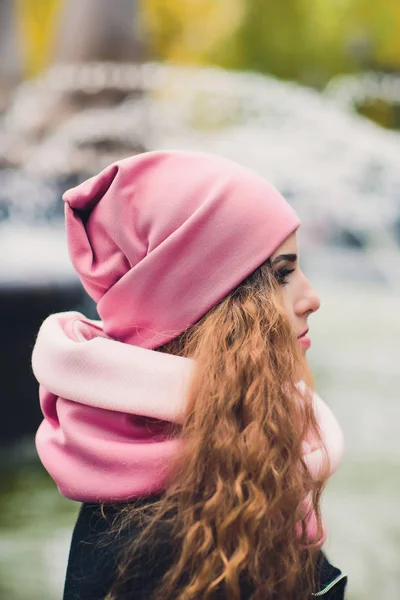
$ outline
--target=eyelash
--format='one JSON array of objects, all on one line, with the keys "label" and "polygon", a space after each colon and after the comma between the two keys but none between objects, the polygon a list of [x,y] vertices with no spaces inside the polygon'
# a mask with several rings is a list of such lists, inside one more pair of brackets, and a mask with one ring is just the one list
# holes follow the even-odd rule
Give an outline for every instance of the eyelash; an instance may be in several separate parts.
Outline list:
[{"label": "eyelash", "polygon": [[294,269],[281,268],[283,269],[277,270],[275,272],[275,276],[277,280],[280,285],[285,285],[288,283],[285,278],[296,270],[293,268]]}]

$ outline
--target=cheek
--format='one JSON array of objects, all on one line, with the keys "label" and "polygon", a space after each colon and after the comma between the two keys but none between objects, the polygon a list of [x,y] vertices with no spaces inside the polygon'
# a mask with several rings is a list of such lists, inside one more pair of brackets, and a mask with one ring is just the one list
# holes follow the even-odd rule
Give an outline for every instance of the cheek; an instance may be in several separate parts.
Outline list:
[{"label": "cheek", "polygon": [[289,285],[285,285],[287,286],[283,286],[282,291],[283,302],[285,311],[291,323],[294,324],[295,319],[294,302],[294,295],[292,287]]}]

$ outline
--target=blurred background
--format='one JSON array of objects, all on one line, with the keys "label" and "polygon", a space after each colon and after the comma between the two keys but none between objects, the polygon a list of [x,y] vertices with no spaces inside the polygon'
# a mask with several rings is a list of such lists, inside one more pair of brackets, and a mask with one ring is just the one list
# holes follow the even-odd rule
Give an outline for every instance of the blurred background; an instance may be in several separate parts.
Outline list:
[{"label": "blurred background", "polygon": [[95,317],[95,308],[83,291],[69,261],[64,237],[62,193],[115,160],[141,151],[166,148],[210,151],[233,158],[265,175],[279,188],[303,219],[300,238],[303,268],[321,295],[322,309],[311,319],[312,348],[309,355],[320,394],[332,407],[344,429],[347,445],[345,461],[328,486],[323,506],[329,534],[326,550],[331,560],[349,575],[349,600],[397,600],[400,596],[400,521],[398,516],[400,445],[399,361],[400,357],[400,2],[389,0],[121,0],[0,0],[0,374],[3,387],[3,417],[0,422],[0,598],[10,600],[61,599],[69,542],[78,505],[61,497],[35,455],[34,434],[41,419],[37,386],[30,369],[30,355],[40,323],[49,313],[75,309]]}]

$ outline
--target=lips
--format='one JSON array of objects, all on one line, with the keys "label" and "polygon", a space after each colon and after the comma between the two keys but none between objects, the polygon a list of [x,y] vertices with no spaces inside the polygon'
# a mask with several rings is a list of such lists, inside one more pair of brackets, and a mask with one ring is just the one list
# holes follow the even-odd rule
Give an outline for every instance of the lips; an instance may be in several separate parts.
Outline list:
[{"label": "lips", "polygon": [[307,328],[299,337],[298,335],[298,340],[304,351],[308,350],[311,346],[311,341],[307,334],[309,330]]},{"label": "lips", "polygon": [[302,334],[298,336],[298,339],[300,339],[307,335],[307,334],[309,330],[308,327]]}]

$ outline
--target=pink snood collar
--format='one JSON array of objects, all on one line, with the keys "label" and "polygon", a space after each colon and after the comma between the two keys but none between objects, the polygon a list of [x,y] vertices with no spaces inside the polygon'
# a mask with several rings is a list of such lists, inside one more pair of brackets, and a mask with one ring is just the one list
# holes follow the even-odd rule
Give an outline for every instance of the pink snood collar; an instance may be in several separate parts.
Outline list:
[{"label": "pink snood collar", "polygon": [[[33,371],[40,385],[40,400],[44,418],[36,437],[37,450],[44,465],[57,484],[61,493],[72,500],[100,502],[123,501],[156,493],[165,489],[168,466],[181,447],[177,439],[166,439],[165,432],[166,421],[180,423],[185,410],[185,395],[193,367],[193,361],[112,340],[104,333],[101,321],[91,321],[76,311],[50,315],[41,326],[32,356]],[[339,425],[327,405],[315,394],[315,409],[329,455],[331,473],[336,470],[343,452],[343,436]],[[304,444],[305,458],[315,477],[323,464],[325,454],[309,440]],[[309,525],[311,537],[315,522],[314,515],[310,514]]]}]

